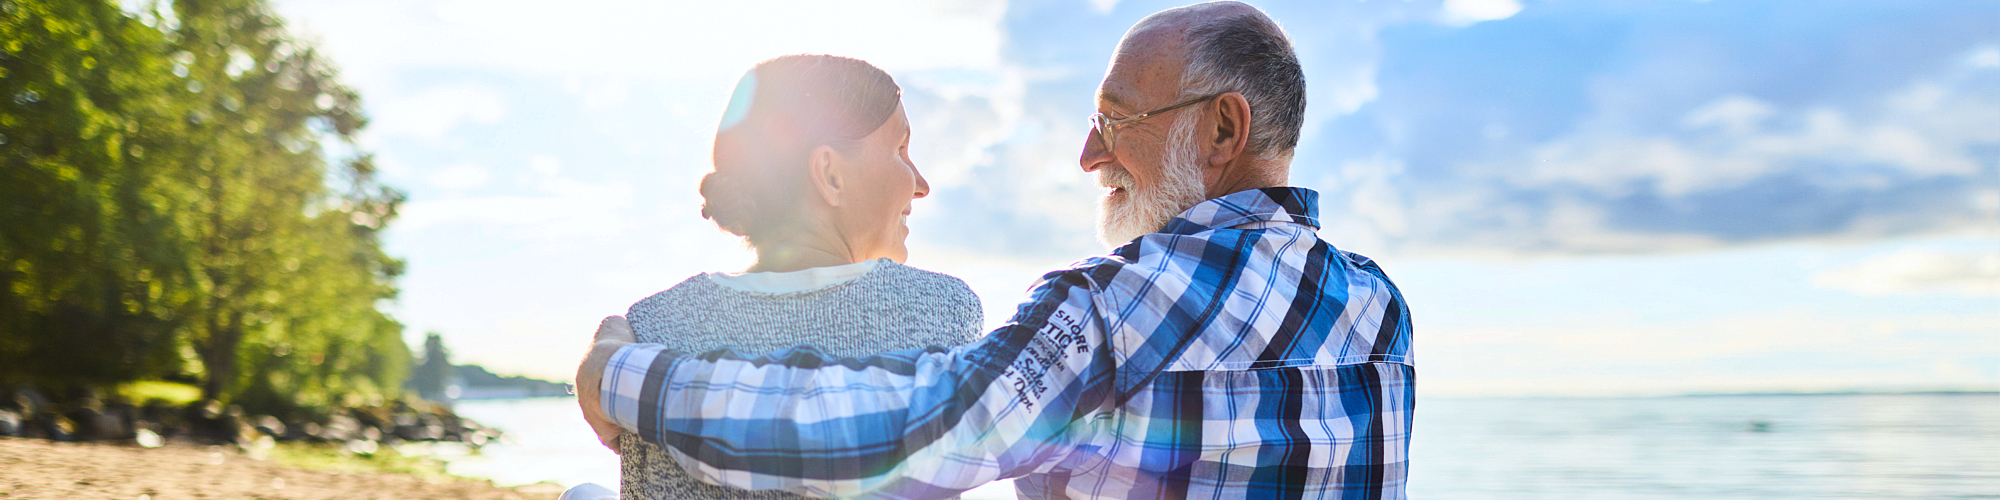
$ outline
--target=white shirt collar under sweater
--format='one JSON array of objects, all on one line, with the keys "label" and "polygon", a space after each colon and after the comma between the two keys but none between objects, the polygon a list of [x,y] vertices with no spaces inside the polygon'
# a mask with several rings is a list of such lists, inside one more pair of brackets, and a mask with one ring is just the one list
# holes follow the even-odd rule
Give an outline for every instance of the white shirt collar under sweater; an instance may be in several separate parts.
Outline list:
[{"label": "white shirt collar under sweater", "polygon": [[876,268],[881,259],[848,264],[809,268],[797,271],[782,272],[704,273],[710,280],[721,286],[745,292],[771,294],[782,294],[809,291],[841,284],[866,274]]}]

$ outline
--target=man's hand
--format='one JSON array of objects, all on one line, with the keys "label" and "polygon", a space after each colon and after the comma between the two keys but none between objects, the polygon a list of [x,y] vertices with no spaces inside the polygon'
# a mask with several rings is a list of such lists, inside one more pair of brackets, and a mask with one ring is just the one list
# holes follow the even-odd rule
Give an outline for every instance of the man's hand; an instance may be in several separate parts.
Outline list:
[{"label": "man's hand", "polygon": [[636,340],[627,320],[621,316],[609,316],[602,321],[596,333],[592,346],[580,366],[575,380],[577,397],[585,419],[596,433],[601,443],[616,453],[620,452],[617,438],[624,430],[614,423],[603,411],[600,401],[600,381],[610,357],[620,348]]}]

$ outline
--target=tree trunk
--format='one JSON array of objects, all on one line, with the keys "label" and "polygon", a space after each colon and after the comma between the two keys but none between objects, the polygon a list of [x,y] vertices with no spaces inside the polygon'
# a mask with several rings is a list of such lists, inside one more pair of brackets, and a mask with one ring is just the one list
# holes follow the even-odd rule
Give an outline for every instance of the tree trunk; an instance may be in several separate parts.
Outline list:
[{"label": "tree trunk", "polygon": [[218,325],[212,319],[210,333],[206,347],[202,353],[206,375],[203,387],[203,399],[221,401],[223,395],[227,393],[234,380],[238,358],[238,350],[242,337],[242,322],[244,314],[239,311],[227,313],[230,317],[227,326]]}]

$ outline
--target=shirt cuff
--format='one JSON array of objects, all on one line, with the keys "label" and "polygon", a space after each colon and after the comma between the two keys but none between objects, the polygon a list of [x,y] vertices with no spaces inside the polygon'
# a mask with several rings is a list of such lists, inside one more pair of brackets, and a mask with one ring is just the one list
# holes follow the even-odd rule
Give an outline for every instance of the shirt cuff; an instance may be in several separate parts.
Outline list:
[{"label": "shirt cuff", "polygon": [[[645,387],[649,372],[660,359],[667,354],[659,345],[630,344],[617,350],[609,359],[600,380],[600,403],[605,414],[615,423],[626,430],[637,431],[642,402],[645,398]],[[667,374],[661,373],[658,378],[664,379]]]}]

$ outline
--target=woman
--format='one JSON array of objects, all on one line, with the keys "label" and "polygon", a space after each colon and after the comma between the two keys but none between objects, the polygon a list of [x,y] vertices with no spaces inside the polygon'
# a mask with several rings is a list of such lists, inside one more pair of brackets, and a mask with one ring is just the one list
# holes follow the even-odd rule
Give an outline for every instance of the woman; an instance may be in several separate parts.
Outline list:
[{"label": "woman", "polygon": [[[907,156],[910,127],[901,105],[899,88],[885,72],[861,60],[823,55],[784,56],[757,64],[739,83],[721,123],[714,147],[714,170],[700,183],[704,217],[746,240],[758,257],[745,273],[703,273],[632,305],[627,316],[639,341],[663,344],[685,353],[730,348],[746,353],[759,353],[810,344],[837,356],[862,356],[882,351],[958,345],[977,339],[983,319],[978,299],[962,281],[949,276],[904,266],[911,200],[927,196],[929,186]],[[620,498],[803,498],[781,492],[751,492],[701,483],[692,478],[661,449],[628,433],[619,437],[623,476]]]}]

